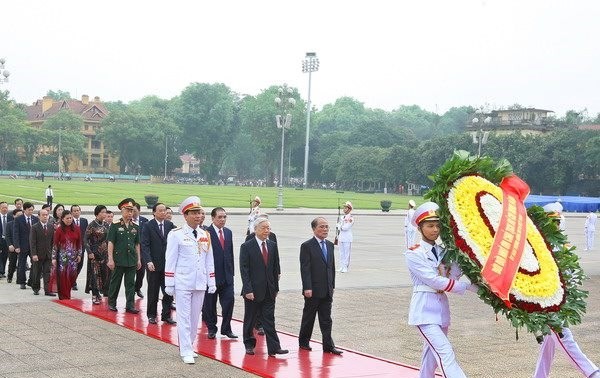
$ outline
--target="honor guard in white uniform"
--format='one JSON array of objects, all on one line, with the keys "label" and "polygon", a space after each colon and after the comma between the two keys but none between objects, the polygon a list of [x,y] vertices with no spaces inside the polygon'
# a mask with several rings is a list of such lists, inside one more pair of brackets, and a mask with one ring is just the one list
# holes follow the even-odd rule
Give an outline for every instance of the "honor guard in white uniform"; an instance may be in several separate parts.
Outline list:
[{"label": "honor guard in white uniform", "polygon": [[346,201],[343,206],[344,215],[336,226],[339,231],[338,242],[340,250],[340,261],[341,267],[339,271],[342,273],[348,272],[349,268],[351,253],[351,247],[353,239],[352,228],[354,221],[353,215],[351,213],[353,206],[350,201]]},{"label": "honor guard in white uniform", "polygon": [[584,227],[584,232],[586,239],[586,246],[585,251],[590,251],[593,249],[595,233],[596,226],[597,220],[597,215],[593,211],[589,211],[591,212],[587,215]]},{"label": "honor guard in white uniform", "polygon": [[416,326],[424,340],[421,367],[419,378],[435,378],[436,367],[439,367],[443,377],[456,378],[466,377],[459,365],[450,342],[447,337],[448,330],[450,323],[450,313],[448,300],[446,292],[463,294],[466,290],[477,291],[477,286],[463,282],[457,280],[463,274],[455,263],[448,267],[441,263],[446,251],[435,242],[440,233],[439,218],[437,214],[438,205],[432,202],[426,202],[417,208],[412,219],[413,226],[417,228],[422,234],[422,241],[408,249],[405,254],[407,264],[413,284],[413,292],[410,305],[408,324]]},{"label": "honor guard in white uniform", "polygon": [[197,355],[193,349],[193,343],[197,336],[199,320],[205,292],[214,293],[216,289],[213,254],[209,233],[200,227],[201,211],[200,198],[193,196],[184,200],[180,206],[180,212],[184,215],[185,223],[182,227],[174,229],[168,234],[167,240],[165,270],[165,292],[170,295],[174,295],[177,302],[176,316],[180,355],[184,363],[193,364]]},{"label": "honor guard in white uniform", "polygon": [[404,225],[405,229],[405,243],[407,249],[416,243],[415,237],[416,235],[416,227],[412,223],[412,219],[414,215],[416,204],[414,200],[409,200],[409,205],[405,219]]},{"label": "honor guard in white uniform", "polygon": [[[584,353],[583,353],[574,339],[572,333],[567,327],[563,327],[560,333],[553,330],[551,334],[544,336],[539,353],[535,371],[533,377],[536,378],[547,378],[550,374],[553,359],[557,348],[563,350],[574,367],[582,373],[585,377],[594,378],[600,378],[600,372],[597,365],[590,361]],[[560,219],[562,209],[562,205],[559,202],[548,204],[542,207],[549,217],[559,223],[560,229]]]},{"label": "honor guard in white uniform", "polygon": [[261,213],[261,211],[260,207],[261,201],[260,197],[256,196],[255,197],[251,202],[251,210],[248,216],[248,226],[246,235],[250,235],[249,234],[254,232],[254,222],[258,217]]}]

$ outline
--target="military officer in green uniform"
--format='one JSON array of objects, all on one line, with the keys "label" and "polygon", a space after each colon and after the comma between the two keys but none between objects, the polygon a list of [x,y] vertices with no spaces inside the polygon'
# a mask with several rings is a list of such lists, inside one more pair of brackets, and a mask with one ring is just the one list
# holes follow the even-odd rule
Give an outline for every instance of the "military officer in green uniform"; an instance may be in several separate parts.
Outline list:
[{"label": "military officer in green uniform", "polygon": [[140,243],[140,230],[138,226],[132,222],[133,210],[136,202],[130,198],[126,198],[119,203],[118,207],[122,214],[122,218],[112,223],[108,232],[107,238],[108,242],[108,261],[107,265],[112,271],[109,285],[108,308],[112,311],[117,311],[116,305],[122,279],[124,275],[124,283],[126,294],[126,313],[138,314],[139,310],[134,307],[135,283],[136,272],[141,266]]}]

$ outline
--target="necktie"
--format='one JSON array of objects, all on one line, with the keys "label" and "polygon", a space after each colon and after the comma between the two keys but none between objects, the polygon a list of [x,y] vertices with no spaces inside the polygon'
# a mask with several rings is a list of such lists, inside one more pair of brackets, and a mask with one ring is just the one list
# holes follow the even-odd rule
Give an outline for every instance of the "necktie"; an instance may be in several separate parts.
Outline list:
[{"label": "necktie", "polygon": [[47,227],[45,223],[43,226],[44,235],[45,234],[47,234]]},{"label": "necktie", "polygon": [[432,250],[431,250],[434,255],[437,261],[438,257],[435,247],[432,247]]},{"label": "necktie", "polygon": [[262,244],[262,255],[265,266],[267,265],[268,259],[268,254],[266,246],[266,242],[263,241]]},{"label": "necktie", "polygon": [[27,224],[30,228],[31,224],[31,218],[27,217]]},{"label": "necktie", "polygon": [[6,234],[6,215],[2,215],[2,236],[4,237]]},{"label": "necktie", "polygon": [[321,241],[321,248],[323,256],[325,262],[327,262],[327,249],[325,241]]},{"label": "necktie", "polygon": [[161,236],[165,237],[164,236],[163,224],[161,223],[159,223],[159,228]]},{"label": "necktie", "polygon": [[223,234],[222,229],[219,229],[219,240],[223,250],[225,249],[225,243]]},{"label": "necktie", "polygon": [[76,219],[75,222],[78,227],[79,227],[79,219]]},{"label": "necktie", "polygon": [[192,232],[194,236],[194,237],[197,241],[197,231],[194,229]]}]

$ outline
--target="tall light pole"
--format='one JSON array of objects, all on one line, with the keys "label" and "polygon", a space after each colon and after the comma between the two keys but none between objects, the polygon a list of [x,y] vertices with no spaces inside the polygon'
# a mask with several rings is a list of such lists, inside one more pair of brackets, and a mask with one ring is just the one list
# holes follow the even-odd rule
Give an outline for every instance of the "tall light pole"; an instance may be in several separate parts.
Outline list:
[{"label": "tall light pole", "polygon": [[[489,131],[484,131],[484,127],[487,128],[491,122],[491,117],[489,116],[482,120],[476,116],[472,121],[474,127],[479,127],[478,130],[471,133],[473,139],[473,143],[478,145],[478,151],[477,156],[480,157],[481,155],[482,146],[486,144],[489,136]],[[477,109],[476,114],[480,117],[484,117],[483,111]]]},{"label": "tall light pole", "polygon": [[4,58],[0,58],[0,84],[9,82],[8,77],[10,76],[10,72],[7,70],[5,68],[6,59]]},{"label": "tall light pole", "polygon": [[308,87],[307,113],[306,128],[305,158],[304,159],[304,174],[303,185],[306,189],[307,186],[308,174],[309,141],[310,122],[311,106],[311,76],[312,72],[318,71],[319,65],[319,60],[317,57],[315,52],[307,52],[305,58],[302,63],[302,71],[309,74]]},{"label": "tall light pole", "polygon": [[290,113],[291,109],[295,106],[296,100],[292,97],[294,93],[293,89],[284,84],[283,86],[278,89],[278,97],[275,98],[275,103],[281,110],[281,114],[276,115],[276,126],[282,130],[281,145],[280,177],[278,185],[279,188],[278,193],[278,202],[277,211],[283,211],[283,177],[284,151],[285,129],[291,127],[292,116]]},{"label": "tall light pole", "polygon": [[166,182],[167,180],[167,171],[168,153],[168,137],[165,133],[165,148],[164,167],[164,177],[163,182]]}]

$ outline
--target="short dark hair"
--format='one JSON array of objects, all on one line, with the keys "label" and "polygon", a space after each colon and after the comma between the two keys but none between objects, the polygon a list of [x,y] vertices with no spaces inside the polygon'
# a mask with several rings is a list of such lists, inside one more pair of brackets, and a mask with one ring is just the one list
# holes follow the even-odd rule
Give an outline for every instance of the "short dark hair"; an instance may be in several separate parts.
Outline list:
[{"label": "short dark hair", "polygon": [[13,216],[15,216],[18,214],[16,213],[23,212],[23,210],[21,209],[14,209],[12,212]]},{"label": "short dark hair", "polygon": [[0,201],[0,205],[4,204],[8,204],[7,203],[6,201]]},{"label": "short dark hair", "polygon": [[46,203],[47,204],[43,204],[41,208],[41,210],[44,209],[51,209],[51,205]]},{"label": "short dark hair", "polygon": [[21,201],[22,202],[24,201],[20,198],[16,198],[14,201],[15,206],[17,203],[17,202]]},{"label": "short dark hair", "polygon": [[71,213],[76,206],[78,208],[81,209],[79,205],[75,204],[71,205],[70,209]]},{"label": "short dark hair", "polygon": [[157,210],[157,208],[159,205],[163,205],[165,204],[161,202],[157,202],[154,206],[153,204],[152,211],[154,214]]},{"label": "short dark hair", "polygon": [[134,205],[137,209],[139,212],[141,209],[141,207],[139,203],[135,202]]},{"label": "short dark hair", "polygon": [[216,217],[217,213],[217,212],[221,211],[226,212],[224,208],[220,207],[217,207],[213,208],[211,212],[211,216],[212,218]]},{"label": "short dark hair", "polygon": [[109,214],[113,214],[113,212],[111,210],[107,209],[106,213]]},{"label": "short dark hair", "polygon": [[171,207],[167,206],[166,205],[166,210],[172,210]]},{"label": "short dark hair", "polygon": [[23,209],[25,210],[29,208],[34,208],[34,204],[30,202],[24,202],[23,205]]},{"label": "short dark hair", "polygon": [[97,216],[103,209],[107,209],[105,205],[97,205],[94,210],[94,215]]}]

